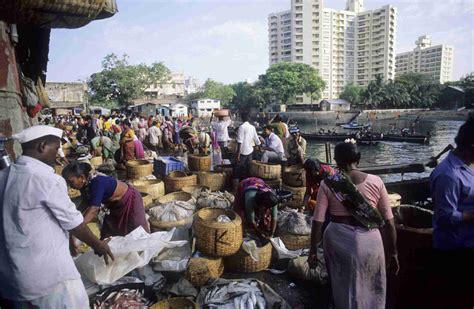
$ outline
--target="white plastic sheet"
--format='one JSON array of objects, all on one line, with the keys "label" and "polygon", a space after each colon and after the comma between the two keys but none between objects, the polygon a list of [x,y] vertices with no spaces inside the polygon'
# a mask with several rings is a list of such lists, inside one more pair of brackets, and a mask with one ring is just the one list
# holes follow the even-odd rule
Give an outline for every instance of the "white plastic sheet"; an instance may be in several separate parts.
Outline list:
[{"label": "white plastic sheet", "polygon": [[174,230],[149,234],[140,226],[129,234],[123,237],[115,237],[109,242],[109,246],[115,258],[115,260],[106,265],[104,259],[94,254],[92,250],[82,255],[75,260],[76,265],[82,276],[95,283],[102,284],[109,284],[119,279],[131,271],[136,268],[145,266],[151,259],[157,255],[164,249],[178,247],[185,245],[188,241],[171,241]]},{"label": "white plastic sheet", "polygon": [[302,253],[303,250],[300,249],[293,251],[288,250],[281,239],[278,237],[274,237],[276,238],[271,238],[270,240],[273,246],[277,252],[277,255],[279,259],[284,259],[289,258],[291,259],[299,257]]}]

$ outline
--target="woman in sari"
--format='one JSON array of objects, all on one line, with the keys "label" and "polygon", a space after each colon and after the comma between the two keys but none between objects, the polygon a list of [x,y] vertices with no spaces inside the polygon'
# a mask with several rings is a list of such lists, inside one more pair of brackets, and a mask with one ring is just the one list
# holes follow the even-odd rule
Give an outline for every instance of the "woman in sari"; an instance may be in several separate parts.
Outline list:
[{"label": "woman in sari", "polygon": [[144,139],[145,140],[147,132],[147,122],[144,117],[140,117],[140,122],[138,123],[139,135],[138,139],[143,143]]},{"label": "woman in sari", "polygon": [[[396,231],[387,191],[380,177],[361,172],[357,168],[360,158],[355,142],[349,141],[336,145],[334,153],[339,171],[323,180],[319,189],[316,207],[314,211],[310,253],[307,261],[312,268],[317,266],[316,247],[323,237],[324,252],[329,274],[334,303],[336,308],[385,308],[386,292],[386,271],[396,274],[399,270],[396,246]],[[322,236],[322,227],[328,210],[330,214],[330,221]]]},{"label": "woman in sari", "polygon": [[88,223],[96,218],[102,205],[107,209],[107,214],[105,215],[101,229],[101,240],[111,236],[125,236],[136,228],[141,226],[149,233],[149,227],[145,215],[145,210],[142,198],[139,192],[134,188],[112,177],[93,172],[91,172],[91,166],[83,162],[73,162],[64,168],[62,175],[70,187],[81,191],[81,195],[84,197],[87,207],[83,213],[84,217],[84,223]]},{"label": "woman in sari", "polygon": [[316,205],[316,201],[318,193],[322,180],[329,176],[334,174],[335,170],[327,164],[322,163],[317,159],[313,159],[309,158],[304,162],[303,166],[305,171],[306,183],[306,189],[303,204],[300,209],[301,213],[304,209],[302,208],[306,207],[309,211],[313,212]]},{"label": "woman in sari", "polygon": [[245,227],[253,229],[257,234],[259,236],[265,239],[268,239],[274,236],[277,224],[277,212],[278,198],[274,192],[261,178],[251,177],[241,181],[238,189],[233,208],[235,212],[241,216],[244,226]]},{"label": "woman in sari", "polygon": [[133,129],[131,128],[131,124],[128,120],[124,120],[126,121],[123,121],[123,128],[122,137],[120,142],[122,153],[122,157],[121,161],[124,162],[135,159],[135,145],[134,141],[135,135]]}]

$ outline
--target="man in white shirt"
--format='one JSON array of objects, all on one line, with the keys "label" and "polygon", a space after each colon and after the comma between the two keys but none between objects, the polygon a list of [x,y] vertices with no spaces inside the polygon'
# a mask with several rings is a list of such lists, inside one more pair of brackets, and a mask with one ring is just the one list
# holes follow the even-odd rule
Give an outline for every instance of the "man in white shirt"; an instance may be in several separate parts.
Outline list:
[{"label": "man in white shirt", "polygon": [[248,173],[252,159],[254,149],[254,145],[256,146],[260,145],[260,141],[257,134],[255,127],[248,122],[250,118],[248,113],[242,113],[241,116],[243,123],[239,126],[236,139],[237,145],[235,160],[235,166],[233,172],[233,186],[235,191],[239,185],[239,180],[244,178],[248,176]]},{"label": "man in white shirt", "polygon": [[153,121],[151,126],[148,130],[147,134],[149,143],[152,149],[153,150],[157,152],[158,148],[162,148],[161,139],[162,141],[162,133],[161,129],[157,126],[157,121]]},{"label": "man in white shirt", "polygon": [[264,130],[265,141],[265,145],[261,147],[264,151],[262,158],[260,162],[267,163],[271,160],[275,160],[282,161],[285,157],[285,153],[282,141],[277,135],[273,133],[273,128],[271,125],[267,125]]},{"label": "man in white shirt", "polygon": [[228,128],[231,124],[232,122],[230,118],[226,120],[225,117],[218,117],[218,121],[217,122],[213,121],[214,113],[211,117],[211,122],[213,130],[216,132],[216,138],[223,155],[224,156],[222,157],[227,159],[228,147],[228,142],[230,139],[228,132]]},{"label": "man in white shirt", "polygon": [[89,303],[87,294],[69,251],[69,233],[91,246],[97,254],[104,255],[107,264],[109,257],[114,259],[106,241],[101,241],[95,237],[84,222],[82,216],[68,196],[65,179],[55,173],[53,168],[59,147],[62,130],[46,126],[33,126],[13,137],[22,144],[23,155],[11,166],[0,171],[0,200],[2,211],[0,218],[0,291],[1,297],[10,301],[9,307],[18,308],[89,308]]}]

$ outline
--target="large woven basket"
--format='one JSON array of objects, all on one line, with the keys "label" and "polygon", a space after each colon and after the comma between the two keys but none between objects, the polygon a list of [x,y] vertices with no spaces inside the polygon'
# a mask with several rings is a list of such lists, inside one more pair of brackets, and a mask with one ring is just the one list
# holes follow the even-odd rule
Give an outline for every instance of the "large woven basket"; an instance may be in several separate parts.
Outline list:
[{"label": "large woven basket", "polygon": [[272,180],[264,180],[267,185],[273,189],[280,189],[282,184],[282,179],[280,178]]},{"label": "large woven basket", "polygon": [[281,165],[279,164],[275,164],[263,163],[256,161],[252,161],[250,165],[250,175],[259,178],[272,180],[273,179],[277,179],[281,178]]},{"label": "large woven basket", "polygon": [[310,234],[306,235],[298,235],[286,232],[279,232],[278,235],[285,245],[288,250],[292,250],[305,249],[310,248],[311,242],[311,236]]},{"label": "large woven basket", "polygon": [[127,178],[130,179],[137,179],[151,175],[153,171],[153,164],[146,160],[131,160],[126,162]]},{"label": "large woven basket", "polygon": [[292,197],[284,205],[291,208],[299,208],[303,206],[303,202],[306,190],[306,187],[293,187],[283,184],[280,189],[284,190],[289,191],[293,193]]},{"label": "large woven basket", "polygon": [[227,188],[231,188],[232,186],[233,168],[233,166],[231,165],[217,165],[215,166],[214,167],[214,171],[218,172],[222,172],[226,174],[226,186]]},{"label": "large woven basket", "polygon": [[195,174],[182,172],[183,171],[172,171],[174,172],[170,172],[167,176],[166,175],[164,180],[165,184],[165,191],[166,193],[170,193],[178,191],[180,191],[183,187],[197,184],[197,177]]},{"label": "large woven basket", "polygon": [[200,172],[197,174],[198,180],[198,184],[208,187],[211,191],[222,191],[225,189],[226,179],[226,174],[218,172]]},{"label": "large woven basket", "polygon": [[96,169],[101,165],[103,164],[103,158],[100,156],[96,156],[89,159],[89,160],[92,167]]},{"label": "large woven basket", "polygon": [[151,306],[150,309],[199,309],[198,304],[186,298],[182,297],[177,297],[161,301]]},{"label": "large woven basket", "polygon": [[129,183],[134,187],[140,192],[149,194],[152,199],[154,200],[165,195],[165,191],[164,182],[160,180],[133,180]]},{"label": "large woven basket", "polygon": [[184,201],[186,202],[192,199],[192,195],[190,193],[181,191],[179,192],[175,192],[168,194],[165,195],[155,200],[156,203],[163,204],[168,203],[174,201]]},{"label": "large woven basket", "polygon": [[237,253],[225,259],[225,265],[226,269],[238,272],[249,273],[259,272],[265,270],[270,266],[272,254],[272,246],[270,242],[264,246],[259,248],[258,249],[259,257],[259,261],[255,261],[248,253],[241,249],[239,249]]},{"label": "large woven basket", "polygon": [[192,224],[193,220],[193,216],[192,216],[185,219],[177,221],[163,221],[150,217],[149,220],[151,232],[162,231],[167,231],[172,229],[173,228]]},{"label": "large woven basket", "polygon": [[222,258],[218,257],[202,257],[198,258],[190,258],[185,275],[187,280],[194,286],[202,286],[206,284],[210,279],[217,279],[223,274],[224,270],[224,263]]},{"label": "large woven basket", "polygon": [[[242,221],[239,215],[230,210],[207,208],[202,209],[196,214],[193,225],[194,231],[196,238],[196,249],[207,255],[217,257],[229,256],[235,254],[239,249],[243,240]],[[232,221],[230,222],[217,222],[216,219],[219,215],[227,215]]]},{"label": "large woven basket", "polygon": [[197,155],[190,155],[192,154],[188,155],[188,166],[189,170],[198,172],[201,171],[210,171],[212,166],[211,163],[211,156],[205,155],[207,156]]},{"label": "large woven basket", "polygon": [[302,164],[298,164],[300,165],[295,165],[284,169],[282,176],[284,184],[294,187],[305,187],[306,185],[306,173],[304,169]]},{"label": "large woven basket", "polygon": [[153,200],[151,196],[149,194],[145,193],[140,193],[142,197],[143,202],[145,209],[146,209],[150,208],[153,204]]}]

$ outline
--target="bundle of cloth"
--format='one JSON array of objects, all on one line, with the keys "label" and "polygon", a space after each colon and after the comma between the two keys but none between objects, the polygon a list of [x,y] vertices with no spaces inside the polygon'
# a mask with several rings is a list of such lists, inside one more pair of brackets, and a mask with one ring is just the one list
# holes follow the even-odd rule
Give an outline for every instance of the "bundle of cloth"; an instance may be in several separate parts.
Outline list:
[{"label": "bundle of cloth", "polygon": [[226,191],[224,192],[212,192],[208,190],[201,192],[197,198],[196,204],[198,209],[210,207],[210,208],[214,208],[229,209],[231,208],[234,201],[234,195]]},{"label": "bundle of cloth", "polygon": [[186,202],[187,201],[172,201],[167,203],[166,203],[153,207],[149,209],[149,215],[153,218],[157,220],[169,222],[172,221],[179,221],[184,220],[192,216],[196,208],[195,204],[190,201]]},{"label": "bundle of cloth", "polygon": [[307,235],[311,234],[312,216],[308,213],[301,213],[296,210],[292,209],[286,209],[279,212],[278,219],[278,225],[279,231],[286,232],[298,235]]}]

